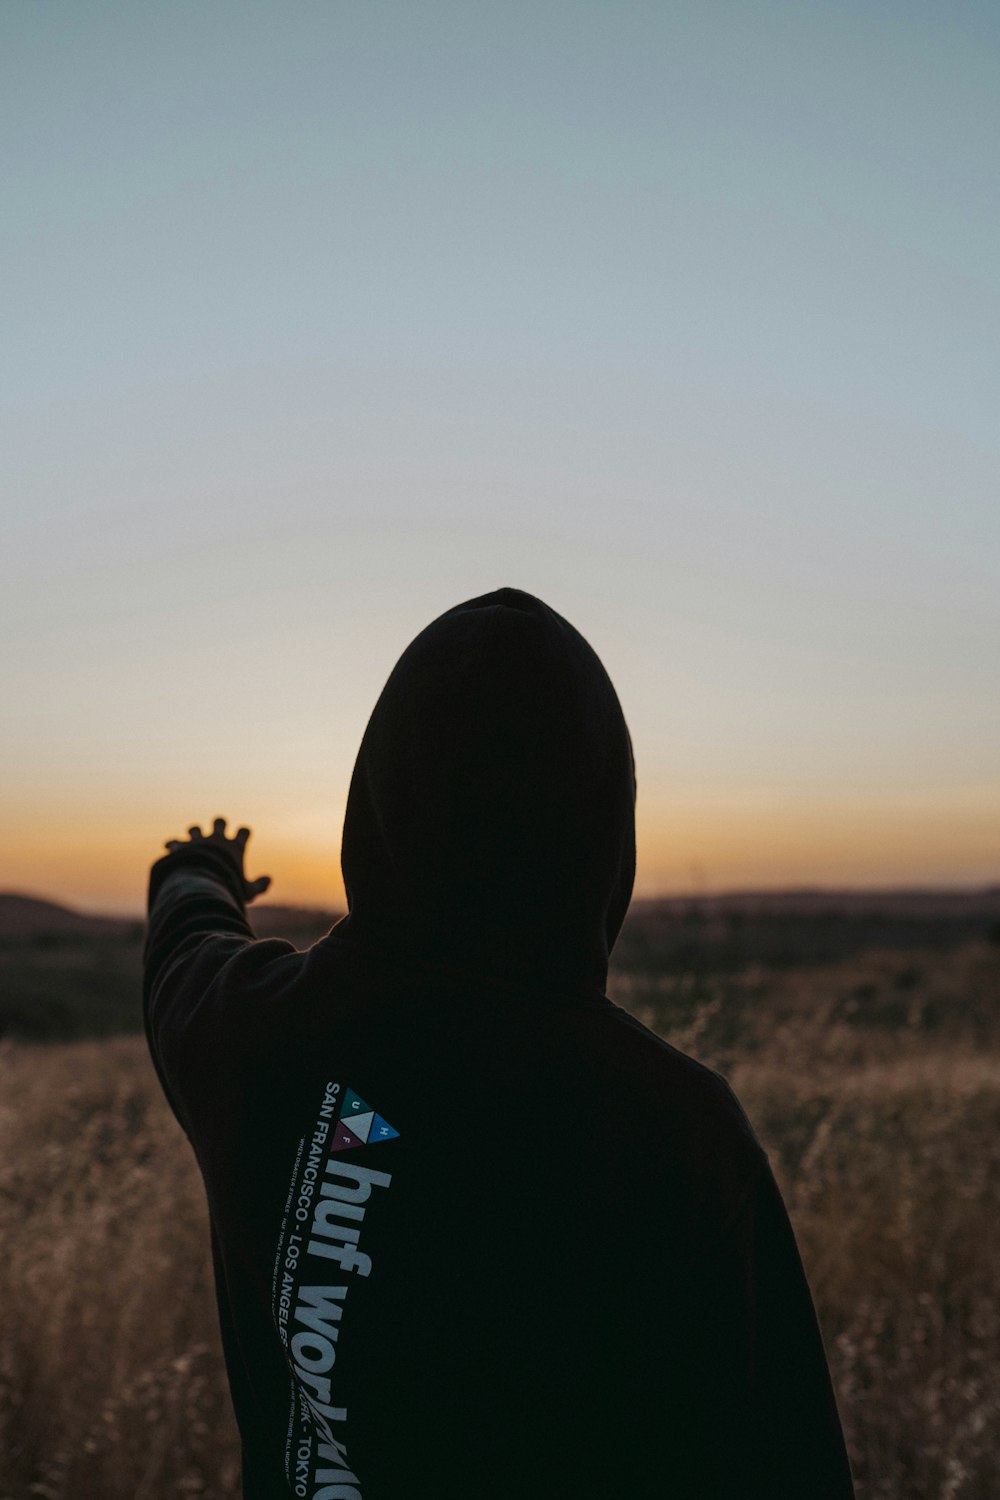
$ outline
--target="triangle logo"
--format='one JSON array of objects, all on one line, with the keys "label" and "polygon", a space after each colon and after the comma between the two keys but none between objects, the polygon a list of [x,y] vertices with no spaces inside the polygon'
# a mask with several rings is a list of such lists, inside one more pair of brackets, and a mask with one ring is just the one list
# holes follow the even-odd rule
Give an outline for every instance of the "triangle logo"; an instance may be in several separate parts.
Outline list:
[{"label": "triangle logo", "polygon": [[345,1093],[340,1115],[330,1147],[331,1152],[350,1149],[360,1145],[377,1143],[400,1137],[399,1133],[379,1114],[370,1108],[363,1099],[348,1087]]}]

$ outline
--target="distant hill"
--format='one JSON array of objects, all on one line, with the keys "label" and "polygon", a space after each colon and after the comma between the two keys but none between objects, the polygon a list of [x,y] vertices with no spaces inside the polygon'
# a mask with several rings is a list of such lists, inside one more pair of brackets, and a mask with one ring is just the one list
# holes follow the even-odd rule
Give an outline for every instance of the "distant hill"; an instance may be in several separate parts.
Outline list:
[{"label": "distant hill", "polygon": [[90,914],[44,899],[13,892],[0,892],[0,940],[30,940],[42,937],[111,938],[128,936],[137,925],[134,919]]},{"label": "distant hill", "polygon": [[782,967],[830,963],[863,951],[946,949],[985,938],[1000,942],[1000,886],[975,889],[902,888],[893,890],[803,889],[758,892],[750,891],[633,901],[612,964],[622,970],[653,968],[667,972],[737,970],[751,963]]},{"label": "distant hill", "polygon": [[1000,916],[1000,885],[978,888],[901,887],[869,890],[845,888],[795,888],[759,891],[747,890],[693,895],[634,899],[630,911],[667,914],[686,912],[695,907],[707,913],[773,914],[790,916],[837,912],[847,916],[874,916],[932,920],[990,915]]},{"label": "distant hill", "polygon": [[[50,900],[16,892],[0,892],[0,944],[7,946],[23,943],[88,941],[123,939],[133,941],[141,940],[145,918],[87,913]],[[258,936],[284,936],[297,943],[311,943],[326,933],[342,916],[341,912],[258,902],[249,909],[251,924]]]},{"label": "distant hill", "polygon": [[[143,917],[109,916],[82,912],[62,904],[20,892],[0,892],[0,1037],[11,1036],[36,1041],[93,1037],[136,1031],[141,1025],[142,946],[146,925]],[[250,907],[250,920],[258,937],[282,936],[304,949],[329,932],[341,914],[323,910],[264,904]]]},{"label": "distant hill", "polygon": [[[753,891],[633,901],[612,961],[613,976],[676,978],[683,975],[700,984],[708,976],[737,975],[753,967],[774,970],[815,967],[873,951],[908,953],[912,959],[986,939],[1000,945],[1000,886],[977,890],[834,891],[828,890]],[[0,892],[0,1035],[45,1041],[135,1031],[140,1025],[141,960],[145,923],[141,917],[95,915],[21,892]],[[325,936],[340,918],[340,912],[263,903],[250,906],[249,917],[259,937],[282,936],[302,950]]]},{"label": "distant hill", "polygon": [[[871,890],[810,888],[759,891],[749,890],[633,899],[629,919],[663,921],[685,920],[695,913],[707,920],[724,916],[829,917],[901,920],[905,922],[961,922],[1000,918],[1000,885],[978,888],[907,888]],[[40,935],[86,937],[134,937],[144,918],[87,913],[57,902],[19,892],[0,892],[0,939],[33,938]],[[249,909],[249,918],[258,936],[287,936],[296,941],[301,932],[313,933],[310,942],[323,935],[344,916],[341,910],[256,902]]]}]

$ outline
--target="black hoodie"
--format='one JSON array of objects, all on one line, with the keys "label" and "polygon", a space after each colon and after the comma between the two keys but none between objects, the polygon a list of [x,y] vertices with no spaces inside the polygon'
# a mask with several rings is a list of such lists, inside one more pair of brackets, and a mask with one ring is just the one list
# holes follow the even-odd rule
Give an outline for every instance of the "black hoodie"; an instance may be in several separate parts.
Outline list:
[{"label": "black hoodie", "polygon": [[392,672],[367,726],[350,787],[342,852],[349,915],[306,953],[281,940],[253,940],[236,869],[218,848],[185,844],[152,867],[144,992],[147,1036],[162,1084],[196,1154],[206,1185],[224,1353],[242,1441],[246,1497],[387,1500],[582,1497],[679,1500],[845,1500],[854,1494],[822,1343],[790,1225],[764,1153],[726,1082],[650,1032],[605,997],[608,957],[629,904],[634,870],[634,770],[629,735],[612,684],[593,650],[564,619],[532,596],[507,588],[451,609],[415,638]]}]

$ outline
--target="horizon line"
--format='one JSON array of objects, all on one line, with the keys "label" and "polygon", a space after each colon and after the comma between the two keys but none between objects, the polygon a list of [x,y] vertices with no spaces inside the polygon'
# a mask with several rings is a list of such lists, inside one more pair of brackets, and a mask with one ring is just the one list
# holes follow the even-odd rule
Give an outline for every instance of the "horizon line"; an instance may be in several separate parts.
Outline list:
[{"label": "horizon line", "polygon": [[[739,885],[712,890],[685,888],[633,895],[629,907],[679,901],[721,901],[737,899],[815,896],[820,897],[963,896],[1000,897],[1000,880],[986,883],[948,882],[903,884],[895,883],[831,884],[813,883],[759,886]],[[75,915],[127,921],[146,920],[145,906],[131,908],[111,907],[88,907],[34,891],[0,888],[0,900],[11,898],[35,902],[59,908]],[[320,915],[346,915],[347,906],[262,900],[249,903],[248,910],[283,910]]]}]

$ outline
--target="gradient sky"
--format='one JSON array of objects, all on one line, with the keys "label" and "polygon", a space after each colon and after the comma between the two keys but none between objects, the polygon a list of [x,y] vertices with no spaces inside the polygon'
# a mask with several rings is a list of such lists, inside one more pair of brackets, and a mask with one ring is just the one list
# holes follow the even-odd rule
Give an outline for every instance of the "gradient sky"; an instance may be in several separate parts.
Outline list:
[{"label": "gradient sky", "polygon": [[99,909],[138,909],[161,841],[219,813],[255,827],[250,873],[271,872],[275,901],[339,903],[339,835],[350,770],[369,711],[396,656],[424,623],[459,600],[507,583],[539,593],[590,638],[614,678],[634,737],[639,779],[639,892],[810,884],[977,883],[1000,880],[1000,173],[1000,8],[990,3],[548,3],[456,3],[19,0],[0,12],[3,259],[0,842],[0,884]]}]

